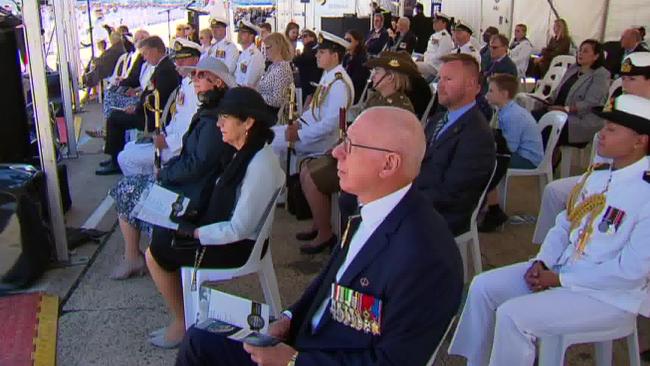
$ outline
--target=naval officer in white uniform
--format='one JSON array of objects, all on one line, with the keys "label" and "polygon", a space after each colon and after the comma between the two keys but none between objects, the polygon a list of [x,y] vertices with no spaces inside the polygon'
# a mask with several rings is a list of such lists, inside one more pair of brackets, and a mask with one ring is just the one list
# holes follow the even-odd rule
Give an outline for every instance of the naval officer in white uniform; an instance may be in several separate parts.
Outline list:
[{"label": "naval officer in white uniform", "polygon": [[423,62],[417,62],[418,69],[425,78],[433,77],[437,75],[439,69],[442,64],[441,57],[450,53],[455,47],[451,36],[447,28],[450,21],[450,17],[443,13],[437,13],[433,24],[434,32],[431,36],[425,52],[423,56]]},{"label": "naval officer in white uniform", "polygon": [[234,75],[237,64],[237,60],[239,56],[239,52],[235,44],[226,39],[226,35],[228,23],[226,19],[219,17],[212,17],[210,20],[210,27],[213,33],[214,43],[207,54],[214,57],[221,61],[227,66],[230,73]]},{"label": "naval officer in white uniform", "polygon": [[517,24],[515,27],[513,39],[509,47],[510,51],[509,55],[512,61],[516,64],[519,78],[524,78],[529,65],[530,57],[533,52],[533,47],[531,41],[526,37],[527,27],[525,24]]},{"label": "naval officer in white uniform", "polygon": [[238,42],[242,47],[242,51],[238,58],[235,74],[237,85],[250,87],[256,89],[258,83],[264,71],[265,62],[265,58],[261,51],[256,47],[255,40],[256,36],[261,33],[261,29],[250,22],[246,20],[241,20],[239,24],[238,37]]},{"label": "naval officer in white uniform", "polygon": [[548,233],[537,256],[530,261],[507,266],[483,273],[474,278],[449,353],[463,356],[468,359],[468,365],[533,365],[535,358],[535,341],[540,337],[587,331],[604,331],[616,327],[621,320],[641,314],[649,317],[648,290],[650,268],[650,161],[647,155],[650,137],[650,100],[635,95],[623,95],[595,113],[607,121],[599,133],[598,154],[612,160],[612,164],[598,164],[591,167],[581,178],[570,194],[566,210],[558,214],[555,225]]},{"label": "naval officer in white uniform", "polygon": [[[164,134],[154,137],[155,143],[161,147],[161,160],[163,164],[173,157],[179,154],[182,148],[182,138],[187,131],[193,116],[197,111],[199,102],[189,74],[183,76],[181,84],[177,89],[174,103],[170,108],[171,120],[164,130]],[[125,145],[124,149],[118,154],[117,160],[124,177],[138,174],[153,174],[154,168],[154,143],[136,143],[132,141]],[[173,57],[177,68],[195,66],[198,62],[201,55],[201,45],[182,38],[178,38],[174,40],[173,51]],[[161,101],[161,110],[165,105],[166,101]]]},{"label": "naval officer in white uniform", "polygon": [[481,61],[480,51],[472,42],[472,38],[473,30],[470,26],[465,24],[460,20],[455,24],[452,36],[452,38],[456,46],[451,53],[463,53],[468,54],[474,57],[480,65]]},{"label": "naval officer in white uniform", "polygon": [[[288,142],[293,142],[297,157],[316,156],[323,155],[337,143],[339,136],[339,114],[340,108],[349,108],[354,100],[354,90],[352,81],[341,64],[342,58],[350,42],[327,32],[321,30],[316,55],[318,67],[324,70],[316,90],[313,95],[309,108],[303,112],[302,116],[290,128],[286,125],[274,126],[275,137],[272,143],[272,147],[283,163],[286,159],[286,155]],[[299,159],[293,159],[294,162]]]}]

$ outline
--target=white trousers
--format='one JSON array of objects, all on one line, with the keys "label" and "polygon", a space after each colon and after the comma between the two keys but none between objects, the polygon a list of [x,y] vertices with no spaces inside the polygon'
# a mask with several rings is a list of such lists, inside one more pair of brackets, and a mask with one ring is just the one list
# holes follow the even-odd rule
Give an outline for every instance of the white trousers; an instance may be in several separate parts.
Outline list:
[{"label": "white trousers", "polygon": [[416,63],[417,67],[420,72],[425,79],[431,78],[436,76],[438,72],[435,67],[431,64],[423,61],[419,61],[417,62]]},{"label": "white trousers", "polygon": [[133,140],[125,145],[124,149],[118,155],[118,163],[124,176],[130,176],[138,174],[153,174],[154,160],[154,148],[153,144],[136,144]]},{"label": "white trousers", "polygon": [[627,312],[566,288],[556,288],[536,293],[532,293],[527,287],[523,277],[526,271],[531,266],[530,262],[523,262],[482,273],[473,279],[458,326],[449,348],[449,354],[462,355],[468,360],[467,366],[481,365],[502,366],[516,365],[521,366],[533,365],[536,351],[535,343],[536,337],[551,336],[580,331],[595,331],[611,329],[619,323],[622,317],[630,316]]},{"label": "white trousers", "polygon": [[546,185],[542,197],[541,205],[532,242],[538,244],[542,244],[549,230],[554,226],[557,215],[566,208],[568,197],[572,189],[578,182],[580,176],[574,176],[555,180]]}]

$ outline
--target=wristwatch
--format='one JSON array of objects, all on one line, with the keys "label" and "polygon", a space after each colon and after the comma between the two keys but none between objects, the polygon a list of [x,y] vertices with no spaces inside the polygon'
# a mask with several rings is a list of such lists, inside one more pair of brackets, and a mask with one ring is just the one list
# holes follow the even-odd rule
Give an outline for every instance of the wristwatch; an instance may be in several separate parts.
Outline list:
[{"label": "wristwatch", "polygon": [[299,352],[295,352],[287,364],[287,366],[295,366],[296,362]]}]

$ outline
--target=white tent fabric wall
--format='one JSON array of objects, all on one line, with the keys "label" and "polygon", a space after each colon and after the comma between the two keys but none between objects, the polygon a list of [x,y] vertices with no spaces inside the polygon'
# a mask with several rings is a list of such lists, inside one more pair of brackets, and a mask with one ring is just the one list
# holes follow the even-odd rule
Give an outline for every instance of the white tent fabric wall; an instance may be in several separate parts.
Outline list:
[{"label": "white tent fabric wall", "polygon": [[644,25],[647,29],[650,25],[650,2],[647,0],[610,0],[608,15],[606,24],[605,41],[619,40],[621,33],[632,25]]},{"label": "white tent fabric wall", "polygon": [[[483,29],[491,25],[495,25],[509,37],[509,27],[493,23],[502,15],[506,21],[515,24],[522,23],[527,24],[529,37],[535,48],[539,51],[546,43],[552,32],[552,23],[555,17],[547,1],[543,0],[442,0],[442,11],[449,15],[462,20],[473,27],[478,39]],[[624,29],[628,28],[632,25],[641,25],[650,26],[650,3],[646,0],[554,0],[553,3],[561,17],[567,20],[572,37],[577,46],[583,39],[592,38],[600,40],[603,35],[605,41],[617,40]],[[507,13],[512,6],[512,14]]]}]

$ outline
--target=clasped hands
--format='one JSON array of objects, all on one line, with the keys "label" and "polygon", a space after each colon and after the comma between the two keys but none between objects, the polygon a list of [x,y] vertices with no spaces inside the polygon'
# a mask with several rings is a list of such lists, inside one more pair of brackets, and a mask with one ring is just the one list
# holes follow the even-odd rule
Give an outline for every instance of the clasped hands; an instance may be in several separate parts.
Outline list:
[{"label": "clasped hands", "polygon": [[287,127],[285,131],[285,137],[288,142],[295,142],[299,140],[298,130],[300,129],[300,123],[297,122],[290,125],[287,125]]},{"label": "clasped hands", "polygon": [[527,285],[531,291],[536,292],[542,291],[553,287],[557,287],[561,286],[559,275],[546,267],[542,261],[535,261],[526,272],[524,276]]},{"label": "clasped hands", "polygon": [[[250,354],[251,360],[261,366],[286,366],[296,352],[296,350],[290,346],[284,343],[280,343],[272,347],[258,347],[243,343],[244,350]],[[269,335],[282,340],[287,340],[289,333],[291,324],[291,320],[287,317],[283,315],[278,320],[270,324],[268,334]]]}]

